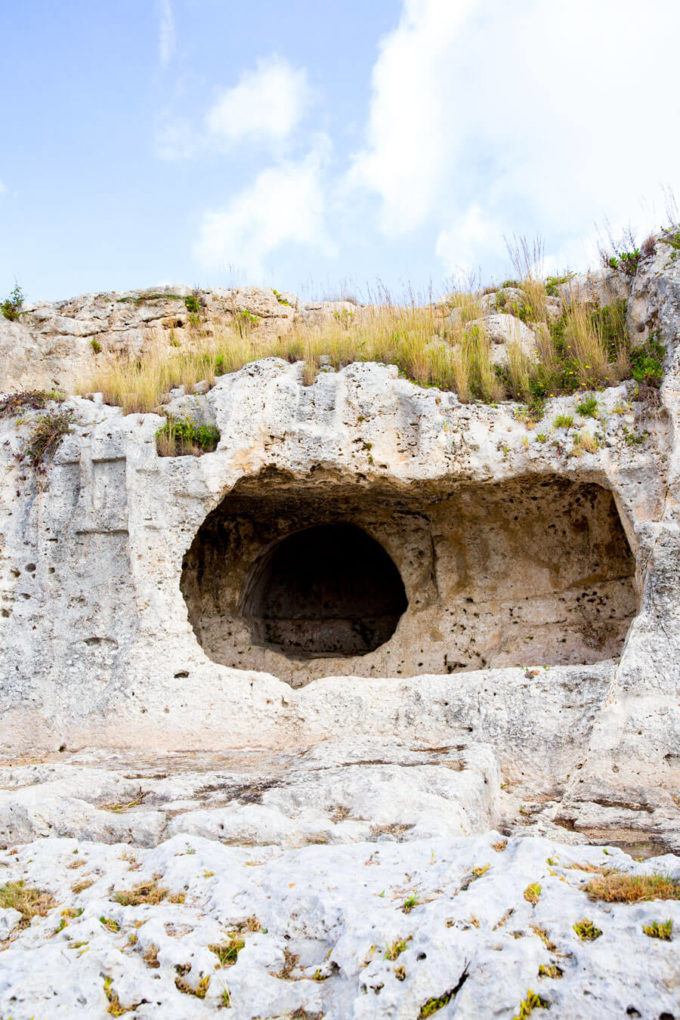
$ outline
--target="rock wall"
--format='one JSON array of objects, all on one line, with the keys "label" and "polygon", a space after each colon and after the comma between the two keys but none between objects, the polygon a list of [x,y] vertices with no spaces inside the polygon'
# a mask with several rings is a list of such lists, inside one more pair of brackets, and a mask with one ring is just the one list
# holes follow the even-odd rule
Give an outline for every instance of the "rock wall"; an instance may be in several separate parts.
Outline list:
[{"label": "rock wall", "polygon": [[[0,589],[2,600],[0,670],[0,740],[8,750],[83,746],[145,748],[291,747],[342,734],[450,744],[460,740],[491,743],[535,824],[559,824],[597,838],[641,831],[676,844],[678,804],[670,792],[680,779],[678,464],[678,329],[680,322],[680,267],[662,252],[634,280],[630,306],[642,337],[652,325],[667,342],[667,370],[660,403],[636,400],[632,383],[599,393],[600,423],[579,421],[575,397],[550,400],[543,424],[532,430],[506,406],[462,405],[454,395],[416,387],[387,366],[357,364],[302,385],[302,366],[268,358],[225,377],[199,401],[222,435],[216,452],[200,457],[159,457],[154,436],[162,420],[157,415],[130,415],[81,397],[69,401],[77,422],[45,476],[36,476],[17,459],[28,424],[4,420],[0,437]],[[306,527],[342,524],[360,527],[386,549],[404,584],[408,604],[388,642],[364,655],[294,657],[253,642],[252,570],[280,538]],[[551,428],[557,413],[574,413],[578,427],[597,427],[602,442],[594,453],[575,449],[574,430]]]}]

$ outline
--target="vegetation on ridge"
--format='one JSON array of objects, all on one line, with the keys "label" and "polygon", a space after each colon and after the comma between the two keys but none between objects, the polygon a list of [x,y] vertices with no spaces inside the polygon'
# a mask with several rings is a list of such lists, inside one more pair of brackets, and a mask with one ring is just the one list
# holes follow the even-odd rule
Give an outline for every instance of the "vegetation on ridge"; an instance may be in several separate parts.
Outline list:
[{"label": "vegetation on ridge", "polygon": [[[372,304],[331,314],[319,323],[298,319],[284,336],[262,335],[260,316],[226,308],[208,319],[196,294],[184,299],[190,314],[190,326],[180,342],[172,330],[155,329],[142,355],[98,361],[90,377],[80,384],[80,393],[102,392],[107,403],[124,407],[124,413],[158,411],[170,390],[182,385],[188,393],[201,381],[212,387],[217,377],[235,371],[260,358],[275,356],[293,362],[303,362],[303,383],[310,385],[320,372],[337,370],[354,362],[375,362],[397,366],[401,375],[420,385],[456,392],[461,402],[480,400],[489,403],[510,399],[527,403],[532,417],[540,417],[545,398],[582,390],[596,391],[630,377],[645,385],[658,386],[662,380],[664,348],[655,334],[644,345],[633,347],[626,328],[626,302],[617,298],[604,305],[587,299],[570,284],[571,276],[539,278],[541,248],[520,241],[510,250],[518,277],[497,290],[492,287],[475,293],[455,292],[439,303],[396,304],[385,291]],[[513,339],[504,345],[507,356],[498,360],[485,317],[491,310],[513,316],[532,329],[534,355]]]}]

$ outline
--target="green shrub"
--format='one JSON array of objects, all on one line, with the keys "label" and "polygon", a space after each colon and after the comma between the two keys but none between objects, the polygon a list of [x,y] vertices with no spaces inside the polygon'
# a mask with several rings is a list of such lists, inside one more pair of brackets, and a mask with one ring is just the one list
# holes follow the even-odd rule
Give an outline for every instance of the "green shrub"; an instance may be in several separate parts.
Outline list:
[{"label": "green shrub", "polygon": [[641,257],[640,249],[636,247],[632,251],[621,252],[617,255],[610,256],[607,263],[608,267],[622,272],[626,275],[633,277],[637,271]]},{"label": "green shrub", "polygon": [[219,441],[220,435],[219,431],[215,426],[200,424],[193,421],[168,417],[164,425],[156,431],[157,449],[160,456],[173,456],[198,455],[215,450]]},{"label": "green shrub", "polygon": [[570,272],[560,276],[547,276],[545,283],[545,288],[547,296],[555,297],[559,297],[559,287],[571,280],[576,273]]},{"label": "green shrub", "polygon": [[198,296],[195,293],[186,297],[185,298],[185,305],[188,311],[193,314],[198,314],[200,311],[200,304]]},{"label": "green shrub", "polygon": [[10,294],[0,305],[0,309],[4,317],[10,320],[14,320],[18,319],[24,302],[24,296],[21,287],[17,283]]},{"label": "green shrub", "polygon": [[572,415],[560,414],[553,421],[553,427],[558,428],[564,428],[568,429],[574,426],[574,419]]},{"label": "green shrub", "polygon": [[652,333],[645,344],[631,349],[629,355],[633,378],[639,383],[658,388],[663,380],[663,360],[665,353],[665,346],[659,342],[657,333]]},{"label": "green shrub", "polygon": [[95,338],[91,338],[90,343],[91,347],[94,353],[97,354],[101,353],[102,349],[101,343]]}]

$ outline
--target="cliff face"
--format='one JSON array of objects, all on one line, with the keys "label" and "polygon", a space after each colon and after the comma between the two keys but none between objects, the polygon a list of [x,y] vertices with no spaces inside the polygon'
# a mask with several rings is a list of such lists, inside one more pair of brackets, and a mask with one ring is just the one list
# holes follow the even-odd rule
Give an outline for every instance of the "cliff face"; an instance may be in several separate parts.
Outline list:
[{"label": "cliff face", "polygon": [[[43,472],[24,457],[43,411],[25,409],[0,419],[0,1011],[18,1020],[61,1012],[72,1016],[207,1017],[229,1005],[235,1018],[339,1018],[522,1015],[544,1006],[558,1017],[675,1016],[680,982],[672,929],[680,927],[680,868],[673,854],[633,862],[680,846],[680,548],[679,509],[680,263],[660,249],[631,280],[608,275],[570,281],[589,296],[626,297],[629,331],[640,341],[656,330],[667,348],[661,391],[628,382],[597,393],[597,418],[578,413],[579,396],[550,399],[536,424],[510,404],[461,403],[452,393],[415,386],[387,365],[354,364],[335,373],[325,365],[311,385],[301,363],[265,358],[194,392],[173,391],[164,409],[172,416],[192,418],[220,434],[216,450],[178,457],[157,433],[166,420],[155,414],[124,414],[98,397],[70,397],[58,407],[68,430]],[[157,330],[191,339],[187,290],[171,294],[101,295],[30,309],[18,324],[0,320],[0,349],[6,390],[57,385],[70,392],[95,359],[147,352]],[[282,336],[299,318],[343,314],[343,306],[300,306],[293,297],[253,291],[202,295],[213,319],[258,313],[261,335]],[[531,349],[537,338],[486,296],[495,361],[503,365],[512,338]]]},{"label": "cliff face", "polygon": [[[419,388],[385,365],[355,364],[303,386],[302,367],[269,357],[223,377],[203,396],[172,396],[169,411],[194,414],[220,430],[218,449],[202,456],[158,456],[159,415],[127,415],[94,399],[69,398],[74,424],[44,476],[17,460],[29,424],[10,419],[2,422],[0,738],[8,748],[205,748],[228,747],[306,745],[338,734],[449,743],[477,741],[493,745],[505,775],[544,823],[624,840],[636,829],[670,840],[678,807],[669,791],[678,783],[680,596],[677,506],[680,265],[662,254],[637,274],[629,298],[631,325],[640,338],[658,328],[667,347],[666,372],[658,404],[629,382],[598,393],[599,422],[580,420],[575,396],[549,400],[543,422],[530,429],[508,405],[461,404],[453,394]],[[583,425],[596,431],[598,442],[589,453],[574,438]],[[303,312],[272,297],[283,322]],[[577,428],[551,426],[558,414],[574,416]],[[110,299],[113,311],[144,306]]]}]

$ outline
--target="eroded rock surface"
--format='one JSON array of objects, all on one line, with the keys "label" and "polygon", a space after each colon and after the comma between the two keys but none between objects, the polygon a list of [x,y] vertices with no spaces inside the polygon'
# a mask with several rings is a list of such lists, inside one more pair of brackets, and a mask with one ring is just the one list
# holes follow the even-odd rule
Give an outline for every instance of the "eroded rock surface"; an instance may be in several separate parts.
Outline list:
[{"label": "eroded rock surface", "polygon": [[[10,854],[0,851],[0,877],[51,893],[53,906],[25,928],[15,925],[0,950],[0,1011],[14,1020],[29,1020],[34,1016],[103,1017],[124,1007],[132,1016],[190,1020],[211,1016],[228,1004],[234,1019],[314,1017],[338,1020],[390,1017],[415,1020],[438,1003],[442,1017],[516,1016],[533,989],[556,1018],[638,1016],[648,1020],[677,1015],[680,998],[680,967],[675,943],[651,938],[642,929],[669,919],[680,928],[680,902],[593,903],[583,888],[599,870],[615,868],[629,875],[656,872],[680,877],[678,859],[667,856],[638,865],[616,848],[567,847],[543,838],[503,838],[497,831],[478,836],[299,848],[226,846],[196,835],[179,834],[149,850],[58,838],[33,842]],[[594,941],[582,940],[573,927],[587,921],[601,933]],[[116,894],[136,893],[137,905],[117,901]]]}]

